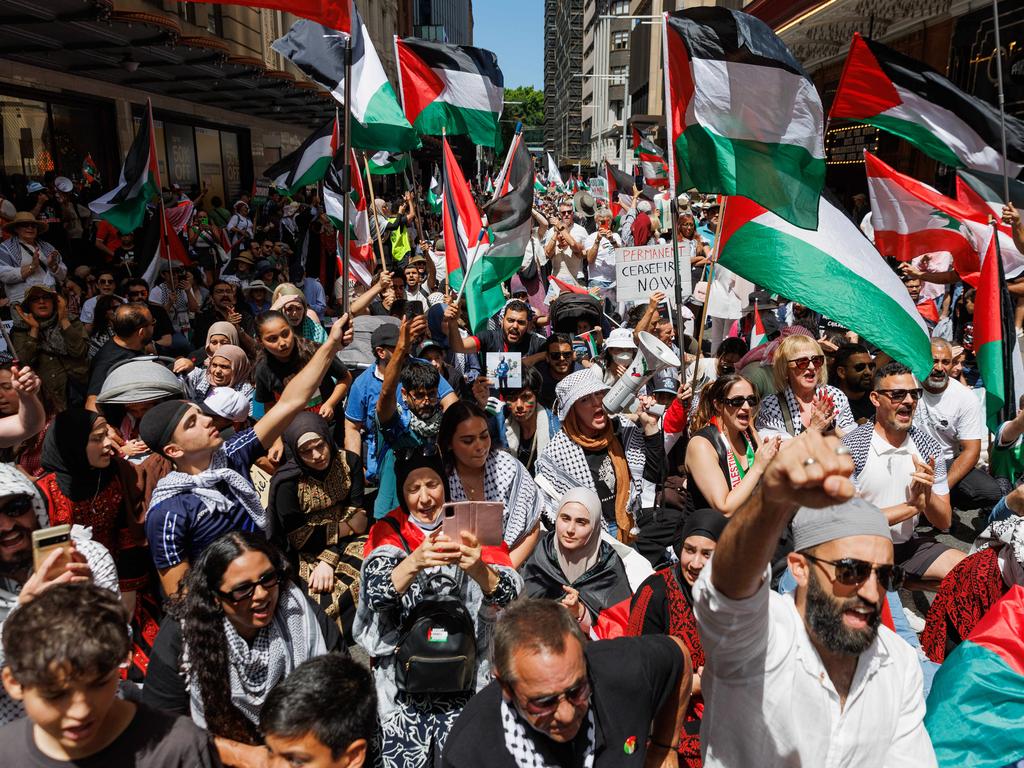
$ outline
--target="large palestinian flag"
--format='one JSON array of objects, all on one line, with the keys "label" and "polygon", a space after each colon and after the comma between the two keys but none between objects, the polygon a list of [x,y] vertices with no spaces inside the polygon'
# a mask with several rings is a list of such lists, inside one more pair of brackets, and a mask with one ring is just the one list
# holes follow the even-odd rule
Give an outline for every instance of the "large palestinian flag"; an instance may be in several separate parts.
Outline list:
[{"label": "large palestinian flag", "polygon": [[[945,77],[919,62],[855,33],[829,118],[842,118],[871,125],[901,137],[931,157],[949,166],[1003,174],[999,111],[990,104],[959,89]],[[1024,122],[1006,114],[1007,154],[1006,171],[1010,177],[1017,177],[1024,166]]]},{"label": "large palestinian flag", "polygon": [[801,229],[746,198],[728,197],[718,235],[719,261],[725,267],[772,292],[785,296],[852,330],[913,370],[920,379],[926,378],[933,365],[928,332],[903,283],[845,213],[825,197],[820,199],[817,230]]},{"label": "large palestinian flag", "polygon": [[473,143],[482,146],[501,147],[499,124],[503,106],[504,80],[495,55],[491,51],[470,46],[460,46],[412,38],[396,38],[395,45],[403,110],[408,120],[419,133],[425,135],[441,135],[443,131],[455,135],[468,135]]},{"label": "large palestinian flag", "polygon": [[326,4],[347,6],[347,13],[339,15],[339,22],[348,26],[330,27],[304,18],[295,23],[287,34],[273,43],[272,48],[294,64],[315,82],[330,91],[336,100],[344,106],[345,86],[345,36],[350,36],[352,64],[351,105],[346,105],[352,116],[350,132],[352,146],[361,149],[403,151],[420,147],[419,139],[402,112],[392,86],[388,80],[368,32],[351,0],[321,0]]},{"label": "large palestinian flag", "polygon": [[645,134],[633,125],[633,141],[634,155],[639,163],[645,183],[654,187],[663,187],[668,185],[669,179],[669,171],[664,152]]},{"label": "large palestinian flag", "polygon": [[1015,584],[988,611],[966,638],[946,659],[935,675],[928,698],[925,722],[940,768],[992,768],[1015,765],[1024,758],[1024,728],[1019,727],[1024,717],[1024,588]]},{"label": "large palestinian flag", "polygon": [[341,147],[340,125],[336,115],[310,134],[298,149],[284,157],[265,171],[263,175],[272,180],[273,186],[284,194],[290,195],[307,186],[319,183],[325,176],[335,155]]},{"label": "large palestinian flag", "polygon": [[443,162],[442,223],[449,288],[457,291],[461,290],[464,277],[470,267],[471,262],[486,246],[479,246],[483,232],[481,215],[476,206],[469,186],[445,136],[442,140],[443,148]]},{"label": "large palestinian flag", "polygon": [[672,145],[676,153],[682,188],[696,187],[703,192],[746,196],[795,225],[812,229],[817,225],[818,202],[824,182],[823,111],[816,88],[790,51],[765,23],[748,14],[719,7],[699,7],[665,15],[664,42],[667,98],[666,105]]},{"label": "large palestinian flag", "polygon": [[88,207],[96,216],[109,222],[121,233],[133,232],[142,225],[148,202],[160,193],[159,169],[155,148],[151,106],[147,102],[147,112],[130,147],[122,167],[117,187],[91,202]]},{"label": "large palestinian flag", "polygon": [[896,171],[873,155],[865,151],[865,162],[871,206],[871,220],[876,248],[883,256],[892,257],[900,261],[909,261],[924,254],[947,251],[952,255],[955,268],[964,280],[975,284],[978,276],[979,260],[974,241],[966,226],[958,219],[915,196],[913,189],[927,190],[937,198],[941,196],[936,190]]}]

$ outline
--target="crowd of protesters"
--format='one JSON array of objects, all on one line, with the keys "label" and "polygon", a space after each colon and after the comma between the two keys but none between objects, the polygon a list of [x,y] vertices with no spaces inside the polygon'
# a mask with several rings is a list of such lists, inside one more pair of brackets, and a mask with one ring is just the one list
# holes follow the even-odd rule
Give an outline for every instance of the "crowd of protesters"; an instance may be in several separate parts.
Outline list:
[{"label": "crowd of protesters", "polygon": [[[185,257],[163,260],[150,236],[156,205],[135,233],[89,219],[87,186],[49,177],[10,188],[1,204],[0,274],[8,343],[0,374],[0,617],[3,641],[0,750],[10,765],[271,766],[575,766],[936,765],[923,714],[933,672],[1013,583],[1024,585],[1024,493],[1019,488],[1024,409],[989,441],[972,341],[972,291],[925,258],[899,269],[933,331],[934,369],[924,381],[863,338],[787,298],[767,295],[721,267],[710,270],[720,211],[712,199],[640,189],[614,202],[553,189],[535,198],[534,234],[498,314],[475,330],[450,289],[439,218],[416,191],[376,204],[370,218],[377,267],[368,285],[352,280],[349,306],[335,264],[336,235],[315,194],[224,201],[171,188],[163,201]],[[615,296],[615,249],[674,240],[694,285],[678,310],[660,292],[633,307]],[[683,362],[656,372],[621,413],[605,410],[604,399],[654,337]],[[958,519],[953,510],[975,514],[972,555],[939,539]],[[899,593],[903,585],[932,602],[926,618]],[[449,516],[471,508],[478,527],[450,528]],[[751,350],[756,305],[768,339]]]}]

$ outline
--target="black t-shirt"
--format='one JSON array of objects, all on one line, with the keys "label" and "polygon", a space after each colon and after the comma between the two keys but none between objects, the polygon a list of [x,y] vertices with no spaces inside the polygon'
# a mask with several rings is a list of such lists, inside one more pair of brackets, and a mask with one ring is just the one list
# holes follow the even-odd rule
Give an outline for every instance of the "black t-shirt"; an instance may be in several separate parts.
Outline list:
[{"label": "black t-shirt", "polygon": [[[556,387],[558,382],[554,379],[547,360],[546,359],[539,362],[535,367],[541,376],[542,382],[541,392],[537,396],[538,402],[545,407],[549,409],[553,409],[556,398]],[[582,369],[582,365],[578,362],[574,361],[570,374]]]},{"label": "black t-shirt", "polygon": [[[645,760],[647,736],[657,713],[678,682],[683,666],[684,656],[674,641],[666,635],[615,639],[588,643],[585,650],[592,689],[591,704],[595,714],[595,768],[619,767],[626,765],[642,766]],[[471,699],[456,722],[447,739],[442,762],[443,768],[474,768],[485,765],[489,768],[515,768],[516,763],[505,747],[500,715],[501,687],[495,680]],[[527,727],[539,751],[551,765],[578,765],[582,757],[581,743],[585,736],[583,730],[571,744],[561,747],[546,737]],[[636,744],[632,755],[625,750],[628,743]]]},{"label": "black t-shirt", "polygon": [[98,395],[102,388],[103,383],[110,369],[119,362],[142,356],[146,353],[125,348],[119,345],[111,338],[99,349],[93,358],[90,365],[89,383],[87,393],[89,395]]},{"label": "black t-shirt", "polygon": [[476,336],[480,345],[480,352],[482,356],[489,352],[519,352],[525,357],[533,355],[541,351],[545,342],[544,337],[532,332],[527,333],[514,345],[507,344],[500,329],[495,330],[487,329]]},{"label": "black t-shirt", "polygon": [[0,727],[0,752],[4,764],[21,768],[109,768],[113,766],[131,766],[135,768],[213,768],[221,765],[209,734],[195,725],[188,717],[173,715],[153,709],[143,704],[137,704],[136,713],[126,729],[107,747],[90,756],[72,761],[57,760],[46,755],[37,748],[33,736],[33,724],[27,717]]},{"label": "black t-shirt", "polygon": [[158,339],[174,333],[174,329],[170,317],[165,308],[157,304],[149,303],[147,305],[153,317],[155,325],[154,324],[153,338]]},{"label": "black t-shirt", "polygon": [[871,419],[875,417],[876,413],[875,407],[871,401],[869,394],[865,393],[863,397],[856,399],[848,397],[851,411],[854,418],[859,424]]},{"label": "black t-shirt", "polygon": [[[277,403],[285,387],[285,378],[297,372],[302,367],[292,362],[282,362],[268,354],[257,365],[254,373],[255,401],[267,404]],[[337,382],[345,378],[349,369],[335,356],[326,375],[320,383],[320,403],[311,403],[311,405],[318,405],[326,401],[331,395]],[[341,413],[340,405],[337,411]],[[292,359],[296,357],[294,352]]]}]

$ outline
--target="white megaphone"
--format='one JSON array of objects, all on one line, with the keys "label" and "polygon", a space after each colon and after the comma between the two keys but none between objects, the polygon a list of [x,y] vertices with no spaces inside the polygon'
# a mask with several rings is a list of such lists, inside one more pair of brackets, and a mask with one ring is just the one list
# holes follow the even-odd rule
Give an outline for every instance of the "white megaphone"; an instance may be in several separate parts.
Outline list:
[{"label": "white megaphone", "polygon": [[639,332],[638,337],[638,351],[629,367],[609,391],[603,400],[603,407],[606,412],[612,414],[628,410],[640,390],[657,371],[667,367],[680,367],[680,358],[669,347],[648,332]]}]

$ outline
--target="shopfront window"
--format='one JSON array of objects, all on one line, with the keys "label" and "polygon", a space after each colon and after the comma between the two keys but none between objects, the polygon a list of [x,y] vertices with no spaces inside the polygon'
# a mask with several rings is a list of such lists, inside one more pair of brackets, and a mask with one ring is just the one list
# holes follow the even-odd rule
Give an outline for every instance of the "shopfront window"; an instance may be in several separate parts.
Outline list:
[{"label": "shopfront window", "polygon": [[25,99],[6,97],[0,97],[0,117],[3,132],[2,153],[3,169],[7,175],[20,174],[32,177],[42,176],[45,172],[53,169],[53,158],[49,146],[48,112],[47,103]]}]

